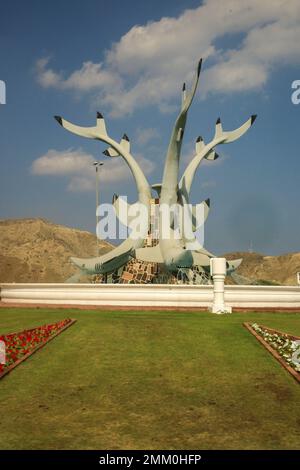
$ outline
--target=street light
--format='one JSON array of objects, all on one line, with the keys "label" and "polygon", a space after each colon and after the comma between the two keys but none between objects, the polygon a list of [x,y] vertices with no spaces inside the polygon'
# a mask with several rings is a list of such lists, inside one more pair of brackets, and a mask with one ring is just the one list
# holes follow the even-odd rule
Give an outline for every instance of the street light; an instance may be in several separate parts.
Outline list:
[{"label": "street light", "polygon": [[99,178],[98,174],[101,167],[102,165],[103,167],[104,163],[100,161],[94,161],[93,166],[94,164],[96,176],[95,182],[96,180],[96,231],[97,239],[96,244],[97,242],[97,248],[96,255],[99,256],[99,251],[98,236],[97,232],[98,220],[98,215],[97,211],[99,204]]}]

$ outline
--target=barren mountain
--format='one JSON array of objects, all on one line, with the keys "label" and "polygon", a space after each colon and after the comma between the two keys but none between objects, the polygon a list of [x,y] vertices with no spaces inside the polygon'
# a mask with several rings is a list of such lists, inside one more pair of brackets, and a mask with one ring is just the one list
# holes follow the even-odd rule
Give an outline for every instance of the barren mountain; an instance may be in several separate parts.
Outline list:
[{"label": "barren mountain", "polygon": [[[0,282],[63,282],[78,271],[69,261],[70,256],[83,257],[91,257],[96,255],[96,236],[86,231],[79,230],[55,224],[43,219],[9,219],[0,221]],[[108,252],[113,246],[104,241],[99,243],[101,255]]]},{"label": "barren mountain", "polygon": [[[0,221],[0,282],[63,282],[78,271],[69,261],[70,256],[83,257],[92,257],[96,255],[96,236],[86,231],[79,230],[52,223],[43,219],[9,219]],[[243,262],[237,270],[237,274],[248,280],[260,283],[265,282],[287,285],[297,285],[296,274],[300,269],[300,253],[293,253],[276,256],[265,256],[258,253],[236,252],[224,254],[225,258],[232,259],[243,258]],[[103,240],[99,245],[101,254],[108,252],[113,246]],[[227,282],[232,283],[230,276]],[[87,280],[83,278],[83,282]]]},{"label": "barren mountain", "polygon": [[244,258],[242,263],[236,272],[240,275],[255,281],[265,281],[282,285],[297,285],[296,273],[300,271],[300,253],[290,253],[277,256],[265,256],[259,253],[240,252],[228,253],[223,256],[229,259],[233,259]]}]

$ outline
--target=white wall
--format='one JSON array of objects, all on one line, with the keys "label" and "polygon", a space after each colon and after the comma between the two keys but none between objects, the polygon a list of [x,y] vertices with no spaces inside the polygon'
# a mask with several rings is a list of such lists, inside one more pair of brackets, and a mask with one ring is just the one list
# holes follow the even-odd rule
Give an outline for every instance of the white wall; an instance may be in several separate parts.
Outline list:
[{"label": "white wall", "polygon": [[[137,285],[131,284],[127,285],[83,284],[16,284],[0,284],[1,302],[62,304],[116,306],[191,307],[211,307],[213,300],[213,286],[165,285]],[[225,303],[232,307],[256,308],[260,307],[282,308],[300,308],[300,286],[231,286],[227,285],[225,289]]]}]

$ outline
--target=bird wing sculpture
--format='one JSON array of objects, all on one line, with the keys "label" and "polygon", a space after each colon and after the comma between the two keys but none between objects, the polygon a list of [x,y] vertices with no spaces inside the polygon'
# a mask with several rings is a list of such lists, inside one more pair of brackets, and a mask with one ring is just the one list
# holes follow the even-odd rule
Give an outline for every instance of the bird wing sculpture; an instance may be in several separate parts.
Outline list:
[{"label": "bird wing sculpture", "polygon": [[[233,142],[241,137],[253,124],[257,115],[253,115],[241,126],[233,131],[223,131],[223,130],[220,118],[217,120],[216,125],[214,138],[207,144],[205,144],[202,137],[198,137],[196,144],[196,154],[187,167],[180,180],[178,186],[178,199],[183,206],[188,204],[191,187],[197,170],[199,166],[204,159],[214,161],[220,156],[214,150],[217,145]],[[188,241],[196,249],[197,242],[195,238]],[[195,217],[193,217],[193,226],[195,226]],[[206,219],[204,217],[202,223],[204,223]],[[203,248],[199,245],[198,249]]]},{"label": "bird wing sculpture", "polygon": [[253,124],[257,115],[253,115],[241,126],[237,129],[233,131],[223,131],[220,118],[217,120],[214,138],[207,144],[205,144],[202,137],[198,137],[196,144],[196,154],[187,167],[182,176],[179,182],[179,191],[181,195],[187,199],[191,189],[192,183],[198,167],[203,159],[212,160],[216,160],[219,156],[214,150],[217,145],[230,143],[240,138]]},{"label": "bird wing sculpture", "polygon": [[[239,128],[230,132],[223,131],[222,125],[220,119],[217,120],[214,138],[209,144],[205,145],[202,139],[197,139],[196,148],[196,155],[185,171],[183,176],[178,184],[179,163],[181,148],[188,112],[197,88],[201,67],[201,59],[197,68],[194,84],[190,93],[187,94],[185,84],[183,88],[182,107],[174,126],[169,145],[166,159],[162,184],[160,188],[160,204],[171,205],[177,202],[182,205],[189,204],[189,195],[192,182],[196,171],[202,159],[206,158],[210,160],[214,160],[218,157],[214,149],[218,144],[232,142],[240,137],[250,128],[254,121],[256,116],[252,116],[248,121]],[[164,238],[162,227],[164,222],[162,213],[161,211],[160,226],[160,247],[164,263],[170,271],[175,271],[180,267],[202,266],[207,268],[210,264],[210,258],[212,255],[201,246],[193,235],[187,239],[184,225],[181,223],[181,238],[174,235],[173,228],[173,222],[171,219],[169,229],[171,236]],[[234,270],[236,265],[240,264],[240,259],[235,262],[230,262],[228,266],[229,271]]]},{"label": "bird wing sculpture", "polygon": [[[131,171],[135,181],[138,193],[138,203],[147,208],[149,214],[151,191],[150,186],[142,170],[136,161],[130,153],[130,145],[128,137],[124,135],[120,143],[108,136],[104,119],[101,113],[97,113],[97,121],[96,126],[90,127],[84,127],[73,124],[59,116],[54,117],[62,127],[75,134],[84,137],[94,139],[107,143],[110,147],[106,150],[106,155],[113,156],[121,156],[125,160]],[[133,254],[135,249],[143,246],[146,237],[148,232],[149,221],[146,216],[141,222],[138,236],[129,236],[125,241],[108,253],[99,257],[85,259],[72,257],[71,261],[83,271],[92,274],[98,273],[103,274],[114,271],[126,263],[130,259]],[[146,212],[140,211],[141,214]]]}]

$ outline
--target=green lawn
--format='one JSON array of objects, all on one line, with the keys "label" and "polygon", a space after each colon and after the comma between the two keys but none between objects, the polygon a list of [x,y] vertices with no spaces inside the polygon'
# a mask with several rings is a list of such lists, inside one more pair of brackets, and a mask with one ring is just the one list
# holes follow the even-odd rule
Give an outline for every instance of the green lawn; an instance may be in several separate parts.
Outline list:
[{"label": "green lawn", "polygon": [[0,381],[0,449],[161,449],[300,449],[300,386],[263,348],[242,326],[242,321],[255,321],[288,332],[300,335],[300,313],[245,313],[220,316],[204,313],[162,312],[106,312],[72,310],[0,308],[0,333],[13,332],[70,317],[78,319],[77,323],[59,336]]}]

